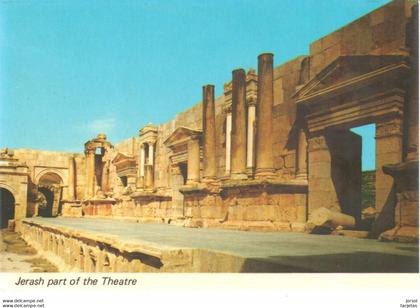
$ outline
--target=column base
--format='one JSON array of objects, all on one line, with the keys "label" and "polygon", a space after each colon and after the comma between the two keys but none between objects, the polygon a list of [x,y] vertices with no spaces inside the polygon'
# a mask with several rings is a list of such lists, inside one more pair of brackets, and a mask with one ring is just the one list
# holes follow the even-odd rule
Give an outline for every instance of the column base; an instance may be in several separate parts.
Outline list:
[{"label": "column base", "polygon": [[[200,181],[203,183],[211,183],[217,181],[217,177],[215,176],[211,176],[213,177],[205,177]],[[188,180],[187,183],[188,185]]]},{"label": "column base", "polygon": [[196,186],[200,184],[201,183],[197,180],[187,180],[186,185],[191,186]]},{"label": "column base", "polygon": [[299,173],[296,175],[296,179],[299,180],[307,180],[308,178],[307,173]]},{"label": "column base", "polygon": [[260,168],[256,170],[255,177],[257,179],[262,179],[275,178],[275,173],[273,168]]},{"label": "column base", "polygon": [[230,179],[235,180],[244,180],[248,179],[248,175],[245,173],[231,173],[230,178]]}]

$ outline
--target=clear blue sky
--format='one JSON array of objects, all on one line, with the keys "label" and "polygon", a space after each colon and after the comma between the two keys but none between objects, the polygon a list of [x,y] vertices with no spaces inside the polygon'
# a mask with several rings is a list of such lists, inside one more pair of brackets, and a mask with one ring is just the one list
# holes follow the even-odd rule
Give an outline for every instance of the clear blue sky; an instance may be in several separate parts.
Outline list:
[{"label": "clear blue sky", "polygon": [[232,69],[239,67],[256,67],[257,55],[269,51],[275,53],[275,66],[309,51],[309,43],[388,2],[384,0],[273,0],[163,1],[35,1],[0,1],[0,147],[20,147],[51,150],[81,151],[84,142],[102,131],[108,134],[110,140],[115,143],[137,134],[138,129],[149,122],[161,123],[173,118],[175,114],[200,101],[202,84],[216,84],[216,94],[221,95],[224,82],[230,79]]}]

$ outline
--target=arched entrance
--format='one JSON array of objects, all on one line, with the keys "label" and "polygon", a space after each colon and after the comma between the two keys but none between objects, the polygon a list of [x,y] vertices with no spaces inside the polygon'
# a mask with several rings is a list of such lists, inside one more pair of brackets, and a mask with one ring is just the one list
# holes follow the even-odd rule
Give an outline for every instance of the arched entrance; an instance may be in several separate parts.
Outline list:
[{"label": "arched entrance", "polygon": [[14,219],[15,215],[15,199],[12,193],[8,190],[0,187],[0,207],[1,227],[2,229],[8,227],[8,222],[10,219]]},{"label": "arched entrance", "polygon": [[38,190],[40,194],[38,200],[38,215],[44,217],[52,217],[57,216],[60,210],[59,208],[60,204],[61,196],[61,186],[63,181],[59,175],[55,173],[51,172],[47,172],[41,176],[38,182]]}]

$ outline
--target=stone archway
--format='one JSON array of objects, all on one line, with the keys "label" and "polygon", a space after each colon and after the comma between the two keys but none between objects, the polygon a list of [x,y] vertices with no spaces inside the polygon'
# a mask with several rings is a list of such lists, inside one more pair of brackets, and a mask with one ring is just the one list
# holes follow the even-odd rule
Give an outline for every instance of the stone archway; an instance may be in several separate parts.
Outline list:
[{"label": "stone archway", "polygon": [[52,217],[57,216],[60,210],[59,208],[61,199],[63,179],[57,173],[51,172],[45,172],[38,180],[38,189],[39,193],[38,204],[38,215],[44,217]]},{"label": "stone archway", "polygon": [[2,187],[0,187],[0,210],[1,224],[0,228],[2,229],[8,227],[9,220],[11,220],[15,218],[15,198],[12,192]]}]

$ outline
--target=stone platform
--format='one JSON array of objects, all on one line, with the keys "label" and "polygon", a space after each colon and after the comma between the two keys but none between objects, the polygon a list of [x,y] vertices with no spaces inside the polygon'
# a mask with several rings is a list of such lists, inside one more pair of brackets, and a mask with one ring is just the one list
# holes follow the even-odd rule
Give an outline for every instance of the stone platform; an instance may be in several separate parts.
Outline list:
[{"label": "stone platform", "polygon": [[164,224],[147,224],[115,220],[80,218],[26,218],[18,226],[18,230],[26,241],[59,267],[63,271],[108,272],[334,272],[419,272],[419,244],[409,244],[327,235],[312,235],[299,233],[251,232],[215,229],[187,228]]}]

